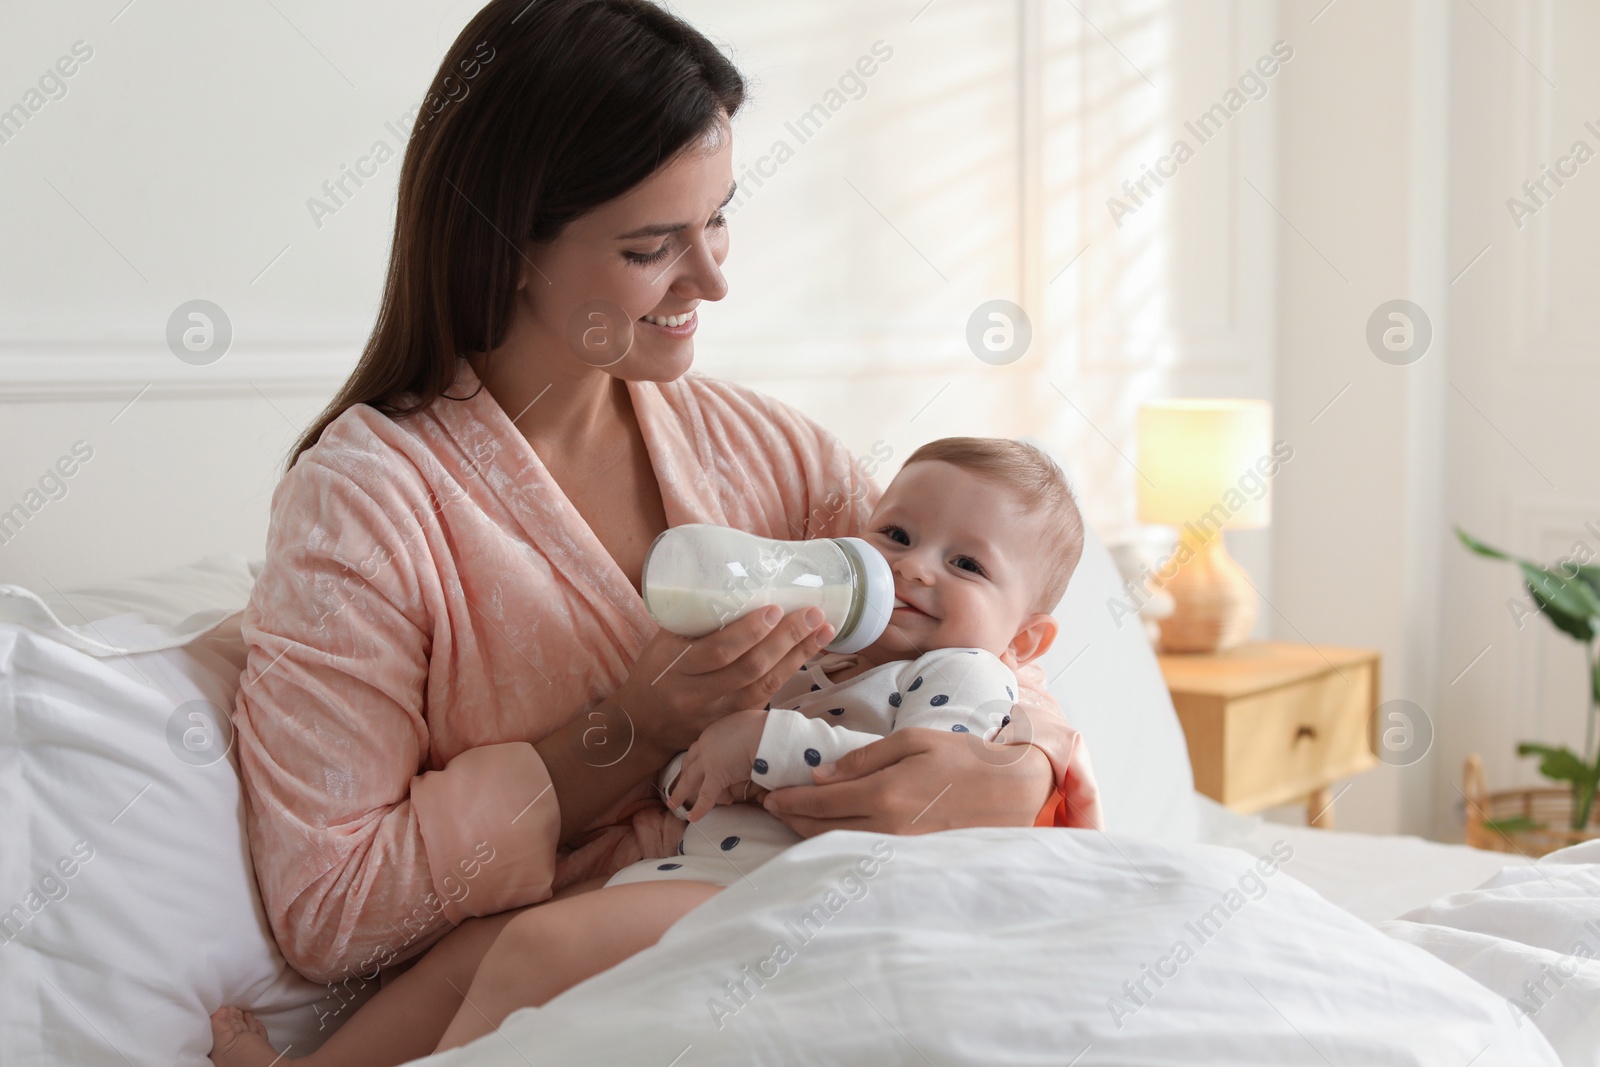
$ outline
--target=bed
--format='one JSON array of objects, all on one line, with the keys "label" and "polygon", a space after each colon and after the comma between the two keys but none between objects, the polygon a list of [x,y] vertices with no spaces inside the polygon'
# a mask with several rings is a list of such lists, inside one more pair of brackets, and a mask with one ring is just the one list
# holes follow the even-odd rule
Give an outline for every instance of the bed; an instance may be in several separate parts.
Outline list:
[{"label": "bed", "polygon": [[[1093,536],[1058,616],[1064,635],[1045,663],[1054,694],[1090,743],[1104,791],[1107,831],[980,829],[904,838],[837,832],[803,843],[688,915],[654,947],[465,1048],[418,1062],[456,1065],[808,1063],[1295,1064],[1600,1064],[1600,843],[1531,862],[1412,838],[1321,832],[1236,816],[1194,793],[1184,742],[1140,628],[1117,625],[1105,602],[1121,591],[1109,554]],[[163,574],[61,593],[0,586],[0,1006],[0,1047],[6,1064],[207,1064],[207,1013],[226,1002],[251,1007],[292,1057],[312,1051],[375,987],[365,980],[318,986],[288,968],[268,932],[249,862],[228,717],[245,655],[236,624],[258,567],[241,558],[212,558]]]}]

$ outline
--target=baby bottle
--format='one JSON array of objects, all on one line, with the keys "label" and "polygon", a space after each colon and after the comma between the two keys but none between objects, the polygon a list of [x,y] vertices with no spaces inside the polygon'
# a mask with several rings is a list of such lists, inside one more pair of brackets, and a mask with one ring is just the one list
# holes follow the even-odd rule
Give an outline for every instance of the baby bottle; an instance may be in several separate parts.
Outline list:
[{"label": "baby bottle", "polygon": [[885,557],[866,541],[855,537],[778,542],[719,525],[691,524],[668,528],[655,539],[647,554],[641,578],[646,609],[662,628],[686,637],[704,636],[751,612],[776,604],[786,613],[814,605],[822,609],[836,636],[826,648],[832,652],[856,652],[875,641],[886,628],[894,603],[893,576]]}]

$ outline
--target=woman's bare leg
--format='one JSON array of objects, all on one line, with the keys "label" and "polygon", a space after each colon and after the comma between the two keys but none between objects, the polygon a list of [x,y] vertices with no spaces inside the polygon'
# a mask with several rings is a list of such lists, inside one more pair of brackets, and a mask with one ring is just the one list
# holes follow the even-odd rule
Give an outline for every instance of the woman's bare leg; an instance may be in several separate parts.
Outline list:
[{"label": "woman's bare leg", "polygon": [[456,1016],[444,1033],[436,1051],[458,1047],[495,1030],[509,1013],[523,1007],[542,1005],[561,992],[652,945],[681,917],[720,890],[720,886],[688,881],[638,882],[606,888],[520,914],[504,927],[482,960]]},{"label": "woman's bare leg", "polygon": [[[390,1067],[430,1054],[453,1019],[480,963],[505,926],[521,914],[547,906],[557,900],[600,888],[603,878],[566,888],[549,902],[465,921],[433,945],[415,964],[389,982],[341,1026],[317,1051],[296,1060],[292,1046],[281,1057],[307,1067]],[[266,1067],[280,1058],[254,1014],[226,1005],[211,1016],[214,1042],[211,1058],[218,1067]]]}]

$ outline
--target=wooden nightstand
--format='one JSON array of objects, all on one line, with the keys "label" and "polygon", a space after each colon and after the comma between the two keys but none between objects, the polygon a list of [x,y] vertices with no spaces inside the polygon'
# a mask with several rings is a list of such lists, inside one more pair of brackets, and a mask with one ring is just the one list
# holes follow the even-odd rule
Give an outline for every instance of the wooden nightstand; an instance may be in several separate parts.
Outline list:
[{"label": "wooden nightstand", "polygon": [[1159,662],[1187,740],[1197,790],[1234,810],[1249,814],[1305,797],[1309,824],[1326,829],[1333,828],[1331,783],[1374,767],[1375,713],[1380,697],[1380,653],[1369,650],[1265,642],[1247,644],[1223,653],[1159,656]]}]

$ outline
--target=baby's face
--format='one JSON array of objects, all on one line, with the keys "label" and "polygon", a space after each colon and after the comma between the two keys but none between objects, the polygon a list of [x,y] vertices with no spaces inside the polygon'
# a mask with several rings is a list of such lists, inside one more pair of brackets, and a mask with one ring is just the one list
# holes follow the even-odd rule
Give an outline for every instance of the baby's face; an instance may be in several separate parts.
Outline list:
[{"label": "baby's face", "polygon": [[1043,519],[1027,510],[1012,489],[943,461],[925,460],[906,466],[888,487],[871,516],[864,537],[884,554],[894,574],[897,603],[885,633],[869,650],[887,658],[912,658],[937,648],[980,647],[1002,658],[1024,623],[1037,596]]}]

